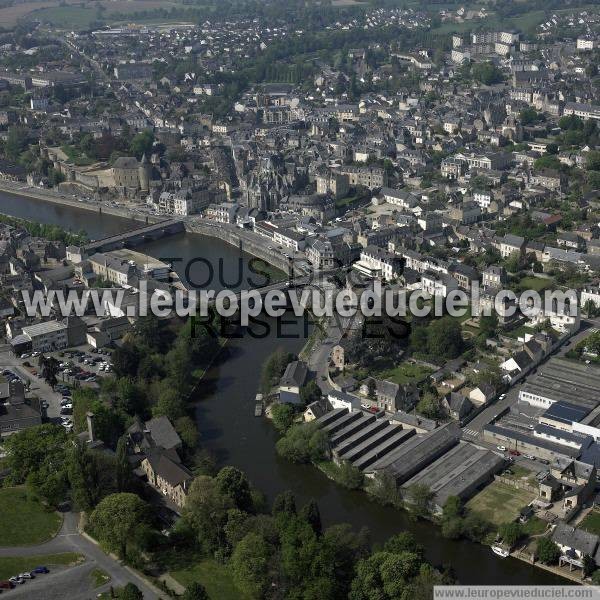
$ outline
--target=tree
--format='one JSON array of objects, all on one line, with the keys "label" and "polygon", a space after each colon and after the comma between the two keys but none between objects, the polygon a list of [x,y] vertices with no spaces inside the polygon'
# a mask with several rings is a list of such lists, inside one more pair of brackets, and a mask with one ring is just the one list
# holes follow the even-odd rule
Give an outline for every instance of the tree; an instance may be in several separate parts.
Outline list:
[{"label": "tree", "polygon": [[523,532],[522,528],[520,524],[516,522],[507,522],[509,523],[504,523],[499,526],[498,532],[503,541],[511,548],[513,547],[522,536]]},{"label": "tree", "polygon": [[273,405],[271,409],[271,415],[273,424],[278,431],[284,433],[289,429],[293,422],[294,418],[294,410],[291,405],[279,403]]},{"label": "tree", "polygon": [[488,337],[494,337],[497,331],[499,322],[498,315],[496,311],[492,311],[490,315],[482,315],[479,320],[479,325],[481,333]]},{"label": "tree", "polygon": [[485,85],[490,85],[501,82],[503,79],[502,71],[491,62],[484,62],[482,63],[478,63],[472,66],[471,74],[474,79]]},{"label": "tree", "polygon": [[68,481],[65,465],[68,436],[62,427],[52,424],[45,424],[26,429],[7,437],[4,442],[4,448],[6,452],[6,466],[10,473],[7,482],[12,485],[19,485],[25,483],[54,506],[58,504],[63,500],[68,488]]},{"label": "tree", "polygon": [[443,518],[446,519],[458,518],[462,517],[464,508],[462,502],[460,498],[456,496],[449,496],[444,504],[443,509]]},{"label": "tree", "polygon": [[247,477],[243,472],[236,468],[231,466],[226,466],[217,475],[216,479],[217,487],[221,493],[229,497],[238,508],[244,511],[249,511],[252,507],[252,499],[250,491],[250,486]]},{"label": "tree", "polygon": [[538,558],[542,563],[550,565],[557,562],[561,553],[560,549],[549,537],[540,537],[537,542],[536,553]]},{"label": "tree", "polygon": [[352,490],[361,488],[363,484],[364,478],[362,472],[349,461],[343,461],[339,467],[337,478],[338,483],[347,488]]},{"label": "tree", "polygon": [[427,518],[431,513],[431,502],[434,495],[427,485],[418,483],[409,487],[407,493],[407,505],[412,515],[418,518]]},{"label": "tree", "polygon": [[180,596],[181,600],[210,600],[205,588],[201,584],[196,582],[192,582],[186,589],[181,597]]},{"label": "tree", "polygon": [[143,594],[135,584],[129,582],[122,588],[117,592],[116,597],[119,600],[143,600]]},{"label": "tree", "polygon": [[179,435],[184,445],[187,450],[192,450],[196,448],[198,444],[199,436],[198,430],[196,424],[192,418],[188,416],[184,416],[175,420],[174,425],[175,429]]},{"label": "tree", "polygon": [[430,419],[439,419],[443,417],[443,412],[440,400],[434,393],[428,391],[423,394],[416,407],[417,412]]},{"label": "tree", "polygon": [[140,360],[140,355],[137,347],[129,340],[122,345],[114,350],[111,356],[112,367],[117,377],[136,376],[138,367]]},{"label": "tree", "polygon": [[389,538],[384,545],[384,549],[386,552],[399,553],[407,552],[418,555],[419,557],[423,558],[424,554],[424,550],[422,546],[418,544],[413,533],[406,531],[404,531]]},{"label": "tree", "polygon": [[561,164],[558,158],[554,155],[545,155],[535,160],[534,165],[534,170],[538,171],[546,169],[557,170],[561,170]]},{"label": "tree", "polygon": [[131,141],[129,149],[132,154],[139,159],[141,159],[143,155],[149,155],[151,154],[154,142],[154,135],[151,130],[146,130],[135,135]]},{"label": "tree", "polygon": [[428,353],[436,357],[450,359],[456,358],[462,353],[464,346],[460,324],[457,320],[450,317],[444,317],[430,323],[428,327]]},{"label": "tree", "polygon": [[293,462],[300,463],[322,460],[326,456],[328,441],[327,434],[314,422],[293,425],[286,433],[276,444],[276,451],[283,457]]},{"label": "tree", "polygon": [[265,539],[261,535],[251,532],[240,541],[235,548],[230,561],[234,582],[239,589],[245,591],[253,598],[259,599],[263,598],[269,584],[269,566],[271,551]]},{"label": "tree", "polygon": [[116,487],[118,492],[127,492],[131,488],[132,478],[131,466],[128,459],[127,444],[127,440],[126,436],[121,436],[118,440],[115,457],[115,479]]},{"label": "tree", "polygon": [[296,514],[296,506],[294,493],[289,490],[286,490],[276,496],[273,503],[272,512],[273,516],[280,514],[292,515]]},{"label": "tree", "polygon": [[169,418],[173,423],[180,418],[186,416],[186,406],[180,392],[175,387],[168,386],[161,386],[160,395],[157,402],[152,408],[152,413],[154,417],[165,416]]},{"label": "tree", "polygon": [[592,150],[587,153],[586,160],[586,169],[593,171],[600,171],[600,150]]},{"label": "tree", "polygon": [[8,131],[8,135],[5,143],[4,150],[5,153],[8,158],[14,161],[18,159],[21,154],[27,147],[28,137],[27,131],[21,127],[10,127]]},{"label": "tree", "polygon": [[67,457],[67,468],[68,476],[71,487],[71,494],[76,505],[86,511],[90,511],[100,502],[102,498],[116,490],[115,473],[115,458],[106,454],[89,450],[82,442],[78,441],[69,449]]},{"label": "tree", "polygon": [[380,471],[371,479],[367,488],[368,493],[375,497],[381,504],[392,506],[396,508],[403,508],[403,501],[394,477],[384,471]]},{"label": "tree", "polygon": [[300,512],[300,517],[306,521],[312,528],[314,532],[318,535],[320,535],[322,531],[322,526],[319,508],[317,502],[312,498],[307,504],[303,506]]},{"label": "tree", "polygon": [[319,400],[321,397],[321,391],[316,381],[313,379],[300,389],[300,400],[305,406],[310,404],[315,401]]},{"label": "tree", "polygon": [[194,533],[199,544],[205,552],[212,553],[227,546],[224,528],[227,523],[229,509],[234,508],[234,503],[231,497],[221,492],[216,480],[212,477],[200,475],[194,479],[190,488],[183,513],[183,519]]},{"label": "tree", "polygon": [[135,539],[138,528],[148,522],[148,505],[136,495],[131,493],[116,493],[106,497],[99,503],[90,516],[89,527],[94,536],[110,550],[118,553],[122,559],[126,559],[130,542]]},{"label": "tree", "polygon": [[452,517],[454,518],[443,519],[442,524],[442,528],[441,528],[443,537],[449,539],[459,539],[463,534],[463,522],[461,518]]},{"label": "tree", "polygon": [[520,120],[522,124],[526,126],[528,125],[532,125],[543,119],[543,115],[539,114],[534,108],[528,107],[521,110],[519,114]]},{"label": "tree", "polygon": [[45,357],[43,361],[41,366],[42,370],[42,375],[47,384],[51,386],[53,390],[57,383],[57,375],[59,371],[59,364],[58,360],[51,356],[49,357]]},{"label": "tree", "polygon": [[480,542],[483,540],[489,531],[490,527],[488,523],[481,517],[475,513],[470,513],[463,519],[463,527],[464,533],[469,539]]},{"label": "tree", "polygon": [[597,569],[596,564],[594,559],[588,554],[583,554],[583,572],[585,577],[589,576]]},{"label": "tree", "polygon": [[277,349],[267,360],[263,365],[261,376],[261,382],[260,386],[261,390],[264,394],[268,394],[271,390],[279,381],[283,374],[288,363],[295,359],[295,355],[284,351],[283,349]]}]

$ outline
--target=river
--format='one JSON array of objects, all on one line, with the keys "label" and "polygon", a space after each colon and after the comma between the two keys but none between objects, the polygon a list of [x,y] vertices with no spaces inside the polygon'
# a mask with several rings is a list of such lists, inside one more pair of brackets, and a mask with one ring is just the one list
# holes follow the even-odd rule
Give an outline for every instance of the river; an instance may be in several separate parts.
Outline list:
[{"label": "river", "polygon": [[[295,493],[299,506],[311,497],[318,501],[324,524],[347,522],[358,528],[366,526],[370,531],[374,542],[382,542],[397,531],[410,530],[425,548],[427,559],[435,565],[451,565],[460,583],[513,585],[524,584],[564,585],[564,579],[512,558],[499,559],[488,548],[466,541],[450,541],[442,537],[439,528],[427,522],[412,522],[404,512],[379,506],[361,492],[348,491],[335,484],[314,467],[294,465],[279,459],[274,450],[276,433],[268,421],[253,416],[254,399],[258,386],[262,364],[278,346],[296,354],[303,347],[305,326],[301,319],[290,317],[279,329],[273,321],[266,321],[271,330],[265,335],[266,327],[258,327],[243,337],[229,342],[230,358],[222,364],[210,370],[199,392],[197,418],[203,446],[214,454],[219,466],[231,464],[245,471],[252,483],[271,499],[282,490],[290,489]],[[252,275],[248,269],[248,256],[240,256],[239,250],[219,241],[192,234],[182,234],[146,245],[141,250],[159,258],[177,257],[183,260],[172,263],[182,277],[186,275],[183,265],[200,257],[213,263],[215,276],[212,285],[216,290],[228,286],[240,288],[240,276]],[[123,219],[0,192],[0,213],[51,224],[57,224],[74,231],[85,230],[91,238],[96,239],[130,229],[135,223]],[[198,285],[207,283],[209,271],[205,264],[196,263],[197,270],[190,270],[192,282]],[[219,261],[222,265],[223,277],[218,279]]]}]

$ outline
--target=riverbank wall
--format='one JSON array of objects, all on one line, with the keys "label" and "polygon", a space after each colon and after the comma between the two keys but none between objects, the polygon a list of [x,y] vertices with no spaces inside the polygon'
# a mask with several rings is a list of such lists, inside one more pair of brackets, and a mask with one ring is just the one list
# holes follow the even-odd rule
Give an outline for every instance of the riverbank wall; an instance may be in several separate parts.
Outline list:
[{"label": "riverbank wall", "polygon": [[20,185],[12,184],[8,182],[0,182],[0,191],[9,194],[16,196],[22,196],[42,201],[86,211],[98,214],[104,214],[129,220],[133,220],[145,224],[150,224],[162,221],[166,217],[151,215],[142,215],[126,207],[116,207],[108,206],[95,202],[78,201],[72,198],[64,197],[49,190],[38,189]]},{"label": "riverbank wall", "polygon": [[[267,263],[286,274],[289,272],[288,260],[280,254],[268,249],[268,245],[264,239],[258,237],[255,233],[242,230],[230,225],[197,219],[192,221],[184,219],[186,232],[193,233],[220,240],[238,248],[243,252],[263,260]],[[152,224],[165,220],[166,216],[148,215],[141,214],[126,207],[116,207],[103,205],[93,202],[80,201],[57,194],[49,190],[37,189],[8,182],[0,182],[0,191],[17,196],[22,196],[42,201],[86,211],[136,221],[142,224]]]},{"label": "riverbank wall", "polygon": [[264,261],[287,275],[290,268],[288,260],[281,254],[268,249],[268,244],[264,238],[259,238],[257,234],[240,229],[233,226],[211,221],[202,221],[198,219],[192,221],[185,221],[185,227],[187,232],[218,239],[238,248],[241,252],[249,254]]}]

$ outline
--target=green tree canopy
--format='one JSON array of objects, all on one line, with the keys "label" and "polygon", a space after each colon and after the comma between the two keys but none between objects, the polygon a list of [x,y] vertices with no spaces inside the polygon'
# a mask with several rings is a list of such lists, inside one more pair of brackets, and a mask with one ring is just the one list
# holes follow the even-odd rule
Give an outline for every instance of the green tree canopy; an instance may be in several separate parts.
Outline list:
[{"label": "green tree canopy", "polygon": [[93,535],[110,550],[118,553],[122,559],[127,558],[127,552],[132,540],[136,539],[139,528],[149,522],[149,506],[135,494],[129,493],[117,493],[105,497],[95,508],[90,517],[89,526]]}]

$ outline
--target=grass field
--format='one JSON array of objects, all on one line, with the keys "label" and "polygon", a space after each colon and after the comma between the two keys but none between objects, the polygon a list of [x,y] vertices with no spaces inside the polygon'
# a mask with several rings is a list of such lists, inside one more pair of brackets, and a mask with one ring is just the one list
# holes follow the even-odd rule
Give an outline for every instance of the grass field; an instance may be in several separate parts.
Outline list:
[{"label": "grass field", "polygon": [[533,494],[525,490],[517,489],[498,481],[494,481],[475,496],[466,504],[467,508],[478,514],[491,523],[497,525],[512,521],[519,515],[519,511],[533,499]]},{"label": "grass field", "polygon": [[194,582],[200,582],[205,588],[210,598],[217,598],[220,600],[249,600],[250,596],[240,590],[234,585],[230,569],[225,565],[220,564],[213,560],[203,560],[194,565],[181,570],[171,571],[171,576],[184,586],[187,586]]},{"label": "grass field", "polygon": [[522,525],[522,529],[527,536],[540,535],[546,531],[547,523],[541,519],[537,517],[533,516],[527,522]]},{"label": "grass field", "polygon": [[2,517],[0,521],[0,546],[10,546],[35,545],[47,541],[57,534],[62,524],[62,517],[55,511],[46,509],[40,502],[30,499],[24,488],[2,488],[0,492],[0,513]]},{"label": "grass field", "polygon": [[584,530],[597,535],[600,535],[600,510],[594,509],[587,514],[579,525],[579,528],[584,529]]},{"label": "grass field", "polygon": [[376,374],[377,378],[386,379],[399,384],[418,383],[424,380],[432,372],[432,370],[417,364],[409,363],[404,362],[392,369],[389,369]]},{"label": "grass field", "polygon": [[[66,553],[43,555],[35,555],[23,557],[0,557],[0,580],[4,580],[25,571],[30,571],[39,566],[47,566],[51,572],[53,566],[67,566],[76,564],[85,560],[83,555],[70,552]],[[44,578],[44,575],[39,576]]]},{"label": "grass field", "polygon": [[92,580],[93,587],[96,588],[101,586],[109,582],[112,578],[106,572],[97,568],[91,571],[90,576]]},{"label": "grass field", "polygon": [[76,30],[89,27],[90,23],[98,19],[98,7],[104,7],[102,18],[110,22],[112,14],[130,14],[143,11],[150,11],[158,8],[185,7],[181,3],[169,1],[153,0],[104,0],[97,2],[83,2],[79,0],[49,0],[38,2],[27,2],[0,9],[0,23],[7,28],[16,25],[18,20],[25,17],[38,19],[43,22],[54,26],[67,28]]},{"label": "grass field", "polygon": [[533,290],[539,292],[552,287],[553,283],[552,279],[548,279],[533,277],[524,277],[519,283],[520,288],[526,290]]}]

